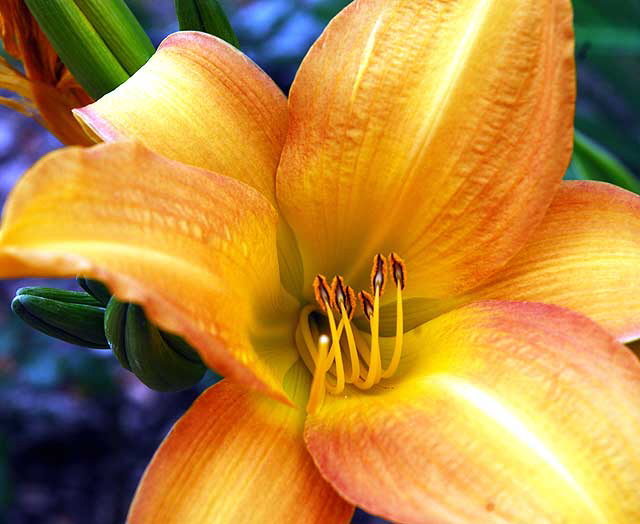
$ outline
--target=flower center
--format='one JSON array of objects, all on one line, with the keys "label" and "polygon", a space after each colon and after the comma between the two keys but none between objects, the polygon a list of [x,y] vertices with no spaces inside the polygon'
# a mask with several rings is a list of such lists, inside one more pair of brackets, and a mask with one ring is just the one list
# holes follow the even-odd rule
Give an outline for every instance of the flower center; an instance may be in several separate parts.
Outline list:
[{"label": "flower center", "polygon": [[[379,254],[374,257],[371,279],[371,293],[362,291],[358,294],[363,312],[370,325],[370,342],[356,329],[352,328],[352,320],[357,307],[354,289],[347,285],[341,276],[334,277],[330,286],[323,275],[316,276],[313,285],[319,307],[307,304],[301,311],[296,334],[297,347],[303,360],[313,376],[307,408],[308,413],[314,413],[322,403],[326,392],[336,395],[343,393],[346,385],[350,384],[362,390],[368,390],[385,378],[391,377],[397,370],[402,351],[403,319],[402,296],[406,278],[406,268],[401,258],[394,253],[387,258]],[[380,300],[385,288],[389,263],[396,290],[396,334],[393,353],[385,370],[382,365],[379,330],[380,318]]]}]

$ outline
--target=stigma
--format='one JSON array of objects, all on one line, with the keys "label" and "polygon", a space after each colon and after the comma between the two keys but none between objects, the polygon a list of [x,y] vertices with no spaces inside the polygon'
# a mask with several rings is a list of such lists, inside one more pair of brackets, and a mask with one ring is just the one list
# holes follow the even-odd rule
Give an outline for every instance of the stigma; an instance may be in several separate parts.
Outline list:
[{"label": "stigma", "polygon": [[[397,370],[402,355],[403,321],[402,293],[406,282],[406,268],[402,259],[395,253],[391,253],[388,258],[380,254],[376,255],[373,260],[369,291],[360,291],[357,296],[353,288],[348,285],[342,276],[335,276],[330,284],[324,275],[316,275],[313,284],[315,297],[322,314],[321,322],[310,322],[311,315],[318,312],[318,306],[308,305],[301,310],[296,337],[297,345],[303,360],[313,376],[307,407],[308,413],[314,413],[322,404],[326,394],[341,395],[349,385],[362,390],[370,390],[383,379],[393,376]],[[390,273],[396,291],[396,333],[393,352],[386,368],[383,368],[380,346],[380,303]],[[351,323],[359,305],[370,326],[370,340],[366,339]]]}]

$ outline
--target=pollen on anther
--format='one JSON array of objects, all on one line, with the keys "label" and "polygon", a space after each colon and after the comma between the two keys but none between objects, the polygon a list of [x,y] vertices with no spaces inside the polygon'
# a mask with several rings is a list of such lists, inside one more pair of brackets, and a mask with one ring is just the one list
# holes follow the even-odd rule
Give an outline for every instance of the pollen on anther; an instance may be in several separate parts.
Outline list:
[{"label": "pollen on anther", "polygon": [[332,280],[331,289],[331,306],[340,312],[340,308],[341,302],[344,306],[349,319],[353,318],[356,306],[356,299],[354,289],[346,285],[343,276],[337,276]]},{"label": "pollen on anther", "polygon": [[322,310],[326,312],[326,308],[328,304],[331,304],[331,294],[329,285],[325,276],[321,275],[317,275],[314,279],[313,283],[313,287],[316,300],[320,306]]},{"label": "pollen on anther", "polygon": [[360,300],[363,311],[368,320],[370,320],[373,314],[374,310],[374,298],[368,292],[362,291],[358,295]]},{"label": "pollen on anther", "polygon": [[331,306],[336,309],[340,310],[340,303],[346,303],[346,285],[342,276],[335,276],[332,281],[330,290],[331,294]]},{"label": "pollen on anther", "polygon": [[371,275],[371,289],[373,294],[375,294],[377,288],[379,290],[379,294],[382,295],[383,294],[386,281],[387,273],[387,260],[382,254],[378,254],[374,257],[372,270]]},{"label": "pollen on anther", "polygon": [[395,285],[401,289],[405,289],[406,279],[406,266],[402,258],[401,258],[395,253],[391,253],[389,257],[391,268],[391,272]]}]

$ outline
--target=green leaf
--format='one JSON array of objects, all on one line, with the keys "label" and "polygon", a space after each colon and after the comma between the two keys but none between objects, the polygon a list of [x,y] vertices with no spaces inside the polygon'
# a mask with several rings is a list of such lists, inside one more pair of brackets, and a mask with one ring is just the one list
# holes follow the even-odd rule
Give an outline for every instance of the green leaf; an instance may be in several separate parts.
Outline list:
[{"label": "green leaf", "polygon": [[63,62],[83,88],[95,99],[99,98],[117,87],[128,79],[129,75],[81,10],[72,0],[25,0],[28,7]]},{"label": "green leaf", "polygon": [[193,30],[205,32],[211,34],[220,38],[239,49],[239,42],[235,33],[220,3],[216,0],[174,0],[176,12],[178,18],[180,30]]},{"label": "green leaf", "polygon": [[74,0],[76,4],[116,58],[129,75],[133,75],[137,70],[145,64],[155,51],[154,46],[133,14],[123,0]]},{"label": "green leaf", "polygon": [[640,29],[636,28],[624,28],[605,25],[592,25],[588,26],[576,26],[576,32],[578,45],[589,44],[591,52],[600,53],[621,53],[619,52],[634,54],[640,53]]},{"label": "green leaf", "polygon": [[619,161],[604,148],[576,129],[574,140],[574,152],[571,164],[565,177],[566,179],[591,180],[597,180],[611,183],[640,194],[640,181]]}]

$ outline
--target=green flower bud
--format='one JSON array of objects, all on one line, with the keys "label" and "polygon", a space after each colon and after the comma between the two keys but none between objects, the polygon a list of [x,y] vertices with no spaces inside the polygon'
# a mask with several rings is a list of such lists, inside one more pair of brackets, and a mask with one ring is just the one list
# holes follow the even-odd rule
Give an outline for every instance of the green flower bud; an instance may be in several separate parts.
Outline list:
[{"label": "green flower bud", "polygon": [[24,287],[17,290],[16,295],[25,295],[34,296],[66,303],[74,304],[78,304],[101,307],[103,304],[88,292],[83,292],[64,290],[55,288],[39,287]]},{"label": "green flower bud", "polygon": [[216,0],[175,0],[176,13],[179,21],[179,26],[180,30],[195,30],[205,32],[218,37],[224,40],[235,47],[239,49],[239,42],[235,33],[220,3]]},{"label": "green flower bud", "polygon": [[125,331],[126,317],[129,304],[117,300],[114,298],[107,304],[104,320],[104,330],[105,334],[113,353],[121,365],[121,366],[130,371],[131,369],[125,348],[126,348],[125,339]]},{"label": "green flower bud", "polygon": [[105,285],[97,281],[89,279],[82,277],[77,277],[77,282],[87,293],[91,295],[102,305],[106,307],[109,302],[111,298],[111,294]]},{"label": "green flower bud", "polygon": [[12,309],[19,318],[38,331],[69,343],[81,346],[102,349],[109,348],[103,329],[105,309],[98,304],[93,297],[85,293],[43,288],[36,288],[32,287],[19,289],[11,305]]},{"label": "green flower bud", "polygon": [[177,391],[189,388],[200,381],[206,370],[196,353],[184,340],[177,336],[165,333],[149,322],[140,306],[123,303],[112,297],[106,309],[105,322],[105,333],[115,356],[123,366],[131,371],[149,388],[160,391]]},{"label": "green flower bud", "polygon": [[129,8],[124,0],[73,0],[129,75],[133,75],[137,70],[143,66],[154,53],[155,49],[151,41]]},{"label": "green flower bud", "polygon": [[25,0],[28,7],[57,53],[81,86],[96,100],[117,87],[124,82],[153,55],[154,49],[149,39],[123,0]]}]

